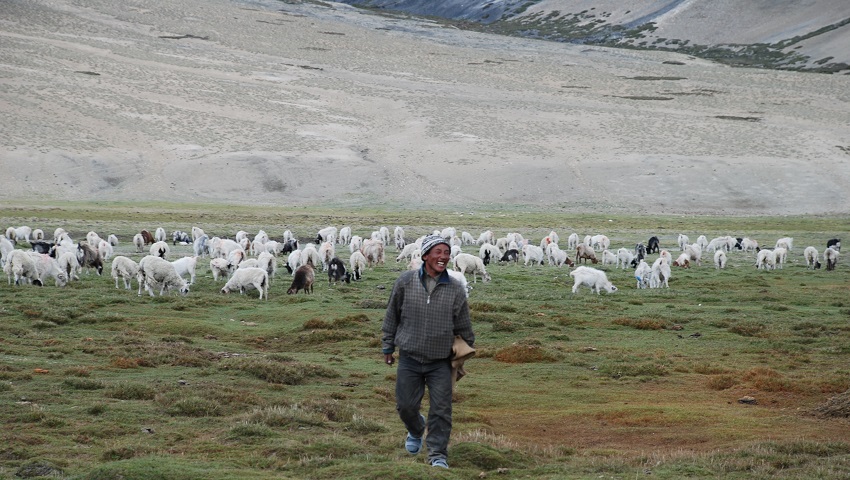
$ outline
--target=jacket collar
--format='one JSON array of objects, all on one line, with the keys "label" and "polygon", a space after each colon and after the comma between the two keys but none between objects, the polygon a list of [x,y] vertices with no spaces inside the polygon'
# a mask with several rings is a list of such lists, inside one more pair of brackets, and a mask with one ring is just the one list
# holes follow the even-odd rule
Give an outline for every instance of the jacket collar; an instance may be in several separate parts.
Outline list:
[{"label": "jacket collar", "polygon": [[[450,279],[449,275],[445,269],[437,279],[437,284],[446,284],[450,283]],[[427,276],[425,269],[424,262],[420,268],[418,273],[420,282],[424,284],[425,276]]]}]

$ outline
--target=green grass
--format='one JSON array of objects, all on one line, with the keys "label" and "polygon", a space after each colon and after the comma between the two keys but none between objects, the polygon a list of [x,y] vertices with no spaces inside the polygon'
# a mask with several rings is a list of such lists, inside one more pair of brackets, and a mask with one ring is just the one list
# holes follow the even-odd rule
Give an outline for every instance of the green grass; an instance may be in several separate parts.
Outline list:
[{"label": "green grass", "polygon": [[[512,205],[500,211],[437,210],[252,209],[211,205],[131,204],[4,205],[1,225],[41,228],[49,235],[59,225],[80,239],[90,230],[120,236],[117,252],[139,260],[128,240],[141,229],[189,230],[194,224],[217,236],[262,229],[277,238],[288,228],[307,241],[324,225],[349,226],[361,237],[382,226],[404,225],[409,239],[448,225],[477,234],[489,227],[500,237],[513,230],[536,242],[554,228],[560,235],[606,233],[615,247],[630,247],[654,234],[672,251],[678,233],[749,236],[768,246],[779,237],[793,236],[795,247],[783,271],[756,271],[752,254],[732,252],[725,272],[709,266],[674,270],[669,290],[635,290],[631,271],[603,267],[620,291],[596,296],[584,288],[573,296],[567,268],[490,265],[491,283],[476,283],[469,297],[478,350],[456,392],[449,470],[435,475],[440,478],[477,478],[481,472],[497,478],[838,478],[850,475],[850,435],[846,418],[821,418],[814,409],[850,388],[850,276],[843,261],[834,272],[806,270],[801,253],[806,244],[822,248],[828,238],[848,236],[837,227],[849,223],[847,218],[570,215],[566,204],[545,212]],[[91,272],[65,288],[0,285],[0,420],[0,478],[356,478],[435,478],[423,455],[410,458],[401,447],[404,430],[394,408],[394,369],[380,361],[380,326],[392,283],[402,270],[390,246],[385,265],[369,269],[361,282],[330,287],[319,273],[314,295],[286,296],[290,278],[281,267],[267,302],[258,300],[255,293],[220,295],[203,260],[189,296],[140,297]],[[737,403],[745,394],[756,398],[755,406]],[[172,248],[176,255],[188,254],[190,246]],[[347,261],[348,248],[336,250]]]}]

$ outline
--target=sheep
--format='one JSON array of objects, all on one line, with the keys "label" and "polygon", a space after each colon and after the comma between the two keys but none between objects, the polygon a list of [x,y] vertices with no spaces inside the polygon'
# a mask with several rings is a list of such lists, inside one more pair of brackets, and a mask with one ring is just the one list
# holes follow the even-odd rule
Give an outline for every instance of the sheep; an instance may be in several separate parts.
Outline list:
[{"label": "sheep", "polygon": [[251,258],[240,261],[237,266],[237,269],[250,268],[260,268],[257,259]]},{"label": "sheep", "polygon": [[626,269],[628,264],[630,266],[635,259],[635,255],[631,253],[632,252],[625,248],[620,248],[617,252],[617,262],[615,267],[621,267],[622,269]]},{"label": "sheep", "polygon": [[397,251],[401,251],[405,246],[405,240],[404,236],[405,234],[404,229],[400,226],[396,226],[394,230],[394,241]]},{"label": "sheep", "polygon": [[144,240],[144,244],[149,245],[155,243],[156,241],[153,235],[147,230],[142,229],[140,233],[141,234]]},{"label": "sheep", "polygon": [[119,255],[113,258],[111,268],[111,275],[115,282],[115,288],[119,290],[119,278],[123,279],[124,285],[127,290],[131,289],[131,285],[132,279],[138,277],[139,264],[127,257]]},{"label": "sheep", "polygon": [[782,247],[774,248],[775,263],[777,268],[782,269],[785,262],[786,264],[788,250]]},{"label": "sheep", "polygon": [[212,273],[214,281],[217,282],[219,278],[229,279],[230,275],[234,270],[233,266],[226,259],[220,258],[213,258],[210,262],[210,269]]},{"label": "sheep", "polygon": [[234,237],[235,242],[239,243],[243,241],[244,240],[248,239],[248,232],[243,230],[238,230],[240,231],[237,231]]},{"label": "sheep", "polygon": [[251,267],[237,270],[220,290],[220,293],[227,294],[233,291],[239,290],[240,294],[244,293],[246,290],[255,289],[260,293],[258,298],[268,300],[269,282],[268,274],[264,269]]},{"label": "sheep", "polygon": [[487,273],[482,259],[473,255],[466,253],[461,253],[453,260],[453,270],[459,271],[463,274],[469,272],[473,274],[473,283],[477,283],[476,274],[481,274],[483,282],[489,282],[491,279],[490,275]]},{"label": "sheep", "polygon": [[351,227],[345,226],[339,230],[339,236],[337,240],[340,245],[347,245],[350,241],[352,236],[352,232]]},{"label": "sheep", "polygon": [[758,252],[757,256],[756,267],[758,269],[771,270],[775,268],[775,264],[776,258],[772,250],[763,249]]},{"label": "sheep", "polygon": [[502,256],[499,261],[502,262],[512,262],[517,263],[520,256],[520,252],[515,249],[506,251]]},{"label": "sheep", "polygon": [[[479,249],[479,257],[483,260],[487,259],[485,265],[491,260],[497,258],[501,258],[503,255],[502,251],[495,246],[489,243],[483,243]],[[508,249],[504,250],[507,251]]]},{"label": "sheep", "polygon": [[55,244],[42,241],[35,241],[35,240],[31,243],[31,247],[33,251],[44,254],[48,254],[52,250]]},{"label": "sheep", "polygon": [[96,269],[98,275],[101,275],[103,270],[103,260],[98,251],[87,244],[80,242],[77,246],[76,256],[78,261],[81,266],[87,268],[91,267]]},{"label": "sheep", "polygon": [[328,241],[333,243],[335,241],[337,234],[337,227],[329,226],[318,231],[315,242],[320,245],[323,242]]},{"label": "sheep", "polygon": [[714,255],[714,264],[717,269],[725,269],[727,261],[727,257],[726,253],[722,250],[717,250]]},{"label": "sheep", "polygon": [[672,264],[672,256],[668,250],[664,249],[662,249],[659,254],[660,257],[664,257],[667,261],[668,263]]},{"label": "sheep", "polygon": [[294,277],[291,285],[286,294],[297,294],[300,289],[306,294],[309,293],[313,294],[313,286],[315,274],[312,262],[308,259],[304,264],[299,267],[294,273]]},{"label": "sheep", "polygon": [[48,276],[53,277],[55,281],[55,285],[59,287],[64,287],[68,281],[67,273],[63,271],[56,260],[48,255],[35,252],[27,252],[33,260],[37,273],[39,284],[43,286],[45,281]]},{"label": "sheep", "polygon": [[97,246],[97,250],[101,257],[104,262],[109,260],[112,256],[114,252],[112,245],[108,241],[104,240],[100,240]]},{"label": "sheep", "polygon": [[701,261],[702,249],[698,245],[692,244],[685,247],[684,253],[688,254],[689,260],[695,262],[699,266],[701,266]]},{"label": "sheep", "polygon": [[210,240],[210,256],[216,257],[227,258],[233,250],[245,250],[240,243],[231,239],[218,239],[214,238]]},{"label": "sheep", "polygon": [[680,251],[683,251],[685,246],[691,243],[688,236],[680,233],[678,236],[678,244],[680,248]]},{"label": "sheep", "polygon": [[57,261],[60,267],[66,274],[69,281],[74,280],[80,280],[79,274],[81,270],[81,268],[74,251],[65,251],[58,256]]},{"label": "sheep", "polygon": [[828,240],[826,246],[826,248],[832,248],[840,252],[841,243],[840,239],[836,238],[831,238],[833,239]]},{"label": "sheep", "polygon": [[464,245],[471,245],[475,244],[475,239],[472,235],[472,234],[467,231],[462,231],[460,237]]},{"label": "sheep", "polygon": [[301,266],[302,262],[302,258],[303,254],[301,250],[295,250],[289,254],[287,260],[286,267],[290,274],[294,275],[295,271]]},{"label": "sheep", "polygon": [[8,254],[6,263],[4,266],[4,273],[6,273],[8,283],[11,284],[14,277],[14,285],[21,285],[24,281],[38,285],[41,284],[36,266],[33,258],[25,250],[13,250]]},{"label": "sheep", "polygon": [[44,233],[42,229],[41,229],[35,228],[37,229],[33,229],[31,233],[31,237],[33,241],[43,241],[44,239]]},{"label": "sheep", "polygon": [[538,265],[543,265],[544,255],[543,249],[537,246],[533,245],[524,245],[521,250],[523,254],[524,261],[524,265],[528,266],[530,261],[532,263],[532,267],[535,263]]},{"label": "sheep", "polygon": [[793,248],[793,238],[789,237],[784,237],[779,239],[778,239],[774,248],[786,248],[788,252],[791,252]]},{"label": "sheep", "polygon": [[493,244],[495,239],[494,233],[490,230],[486,230],[480,234],[478,238],[475,243],[477,245],[482,245],[486,243]]},{"label": "sheep", "polygon": [[314,267],[320,263],[320,257],[318,252],[314,244],[308,243],[301,252],[301,260],[300,265],[307,263],[308,259]]},{"label": "sheep", "polygon": [[607,278],[605,272],[591,267],[584,266],[580,266],[572,270],[569,275],[574,278],[574,284],[572,288],[572,294],[576,293],[580,285],[584,285],[591,288],[591,292],[595,291],[598,295],[603,289],[610,294],[618,290]]},{"label": "sheep", "polygon": [[133,243],[136,248],[136,252],[138,253],[142,253],[145,245],[145,240],[142,234],[135,234],[133,238]]},{"label": "sheep", "polygon": [[379,232],[380,240],[382,241],[383,245],[388,245],[390,241],[390,237],[389,230],[387,227],[383,226],[379,228]]},{"label": "sheep", "polygon": [[251,243],[256,242],[259,244],[263,244],[267,243],[270,239],[269,235],[264,230],[260,229],[253,239]]},{"label": "sheep", "polygon": [[583,258],[586,264],[589,259],[593,264],[597,264],[598,262],[594,249],[587,244],[582,243],[577,246],[576,251],[576,262],[580,263]]},{"label": "sheep", "polygon": [[14,250],[14,246],[8,238],[4,236],[0,236],[0,263],[5,266],[6,260],[10,252]]},{"label": "sheep", "polygon": [[441,231],[439,235],[445,239],[448,240],[452,237],[456,236],[456,229],[453,227],[446,227]]},{"label": "sheep", "polygon": [[329,286],[337,282],[351,283],[351,273],[346,272],[345,264],[337,257],[333,257],[328,263],[328,282]]},{"label": "sheep", "polygon": [[261,252],[257,258],[257,263],[259,268],[263,268],[268,274],[269,278],[269,283],[272,283],[277,269],[277,262],[276,257],[272,254],[268,252]]},{"label": "sheep", "polygon": [[709,242],[705,249],[706,252],[713,252],[717,250],[717,249],[730,250],[728,242],[732,237],[726,236],[721,236],[713,239]]},{"label": "sheep", "polygon": [[498,238],[494,244],[497,249],[501,252],[505,251],[509,249],[508,246],[510,242],[507,238],[508,237],[504,237],[502,238]]},{"label": "sheep", "polygon": [[322,271],[328,271],[330,261],[335,257],[335,248],[333,243],[329,242],[323,242],[320,246],[318,251],[320,260],[323,266]]},{"label": "sheep", "polygon": [[107,242],[113,247],[115,247],[119,245],[119,241],[117,236],[114,234],[110,234],[109,236],[108,234]]},{"label": "sheep", "polygon": [[357,251],[352,253],[349,259],[351,273],[354,280],[359,280],[362,278],[362,274],[367,265],[367,261],[364,255],[361,252]]},{"label": "sheep", "polygon": [[299,250],[299,247],[297,239],[290,239],[284,241],[283,246],[280,251],[280,255],[288,254],[294,251]]},{"label": "sheep", "polygon": [[464,289],[467,298],[469,298],[469,292],[472,288],[469,284],[464,274],[458,271],[450,270],[446,270],[452,280],[460,284]]},{"label": "sheep", "polygon": [[139,265],[139,270],[137,274],[137,280],[139,284],[139,290],[138,294],[140,297],[143,286],[152,298],[154,295],[153,287],[160,286],[160,296],[162,296],[166,290],[177,289],[181,295],[186,296],[189,292],[189,287],[185,280],[176,272],[174,265],[162,258],[154,255],[148,255],[140,260]]},{"label": "sheep", "polygon": [[157,227],[155,231],[154,236],[155,241],[159,242],[160,241],[165,242],[167,237],[165,229],[161,227]]},{"label": "sheep", "polygon": [[197,262],[197,256],[187,256],[171,262],[174,267],[177,274],[182,277],[185,275],[189,275],[189,284],[191,285],[195,283],[195,274]]},{"label": "sheep", "polygon": [[177,230],[172,232],[172,245],[177,245],[178,243],[182,245],[188,245],[193,243],[194,239],[191,238],[188,233],[183,231]]},{"label": "sheep", "polygon": [[193,240],[193,252],[194,256],[206,257],[207,253],[209,253],[208,242],[209,238],[206,234],[202,234]]},{"label": "sheep", "polygon": [[637,267],[636,267],[634,275],[636,279],[637,283],[636,288],[640,289],[644,288],[648,288],[652,273],[651,267],[644,261],[641,259]]},{"label": "sheep", "polygon": [[807,269],[818,269],[822,266],[819,261],[819,253],[817,249],[813,246],[809,246],[804,249],[804,257],[806,261]]},{"label": "sheep", "polygon": [[191,230],[192,238],[193,242],[205,234],[204,230],[202,228],[195,226],[193,226]]},{"label": "sheep", "polygon": [[168,256],[170,252],[170,248],[168,244],[164,241],[157,241],[153,244],[152,244],[149,250],[149,254],[167,260]]},{"label": "sheep", "polygon": [[606,249],[602,251],[602,265],[617,265],[619,260],[617,255],[609,250]]},{"label": "sheep", "polygon": [[660,257],[655,260],[651,268],[649,284],[649,288],[659,288],[663,287],[670,288],[668,283],[671,276],[671,268],[669,263],[667,263],[666,259]]},{"label": "sheep", "polygon": [[608,249],[610,246],[610,241],[608,237],[604,235],[598,234],[600,235],[595,235],[591,237],[591,241],[590,246],[595,249],[599,249],[604,250]]},{"label": "sheep", "polygon": [[552,257],[554,265],[560,267],[566,264],[573,268],[574,262],[568,258],[566,251],[562,250],[558,248],[554,248],[552,251]]},{"label": "sheep", "polygon": [[59,243],[61,237],[68,235],[64,228],[58,227],[54,230],[54,232],[53,239],[54,243]]},{"label": "sheep", "polygon": [[579,236],[577,233],[573,233],[569,235],[568,240],[568,249],[573,249],[577,248],[579,241]]},{"label": "sheep", "polygon": [[297,241],[297,239],[293,233],[289,230],[288,229],[284,231],[283,236],[283,242],[286,243],[290,241],[290,240],[294,240]]},{"label": "sheep", "polygon": [[690,255],[684,251],[672,264],[672,265],[684,268],[690,268]]},{"label": "sheep", "polygon": [[[354,253],[355,251],[359,251],[362,246],[363,241],[362,237],[357,235],[353,235],[350,240],[348,245],[350,253]],[[400,251],[407,247],[402,245],[400,249],[397,243],[397,249]]]},{"label": "sheep", "polygon": [[10,240],[15,242],[22,241],[31,242],[32,229],[27,226],[16,227],[9,227],[6,232],[6,237]]},{"label": "sheep", "polygon": [[229,253],[226,257],[228,261],[234,265],[238,266],[239,264],[247,259],[247,254],[244,249],[239,248],[231,251]]},{"label": "sheep", "polygon": [[840,255],[839,251],[833,248],[828,248],[824,250],[823,256],[826,263],[826,270],[829,271],[835,270]]},{"label": "sheep", "polygon": [[259,253],[265,252],[269,253],[274,256],[279,256],[283,245],[275,240],[270,240],[264,244],[262,249]]},{"label": "sheep", "polygon": [[740,241],[741,249],[745,252],[749,252],[751,249],[754,253],[758,251],[759,246],[758,241],[745,237]]},{"label": "sheep", "polygon": [[361,251],[367,260],[367,263],[370,267],[376,264],[384,264],[384,250],[382,241],[371,240],[365,240],[361,248]]},{"label": "sheep", "polygon": [[653,236],[648,239],[647,246],[647,254],[659,253],[660,249],[660,242],[658,236]]}]

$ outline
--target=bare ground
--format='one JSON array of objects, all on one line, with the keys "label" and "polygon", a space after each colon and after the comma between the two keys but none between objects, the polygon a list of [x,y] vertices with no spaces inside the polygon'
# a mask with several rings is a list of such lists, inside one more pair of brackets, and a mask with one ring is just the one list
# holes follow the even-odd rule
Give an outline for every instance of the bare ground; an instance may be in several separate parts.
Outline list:
[{"label": "bare ground", "polygon": [[164,199],[181,202],[362,205],[366,203],[498,207],[505,204],[621,212],[764,215],[850,213],[850,76],[738,69],[670,53],[593,48],[465,32],[422,21],[368,15],[342,5],[263,1],[190,0],[178,2],[34,0],[5,3],[0,12],[0,110],[3,114],[0,156],[3,201],[116,200]]}]

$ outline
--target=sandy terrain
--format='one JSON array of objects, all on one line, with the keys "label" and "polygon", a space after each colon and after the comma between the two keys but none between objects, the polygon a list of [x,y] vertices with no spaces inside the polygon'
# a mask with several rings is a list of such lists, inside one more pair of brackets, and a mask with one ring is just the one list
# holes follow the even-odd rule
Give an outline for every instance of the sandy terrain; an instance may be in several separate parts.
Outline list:
[{"label": "sandy terrain", "polygon": [[419,21],[370,16],[338,3],[328,7],[295,2],[51,0],[13,0],[0,9],[0,155],[3,201],[83,199],[126,200],[145,199],[285,205],[330,203],[357,206],[367,202],[496,208],[505,204],[541,207],[552,204],[578,211],[755,214],[850,213],[850,76],[735,69],[671,53],[603,49],[477,34]]}]

